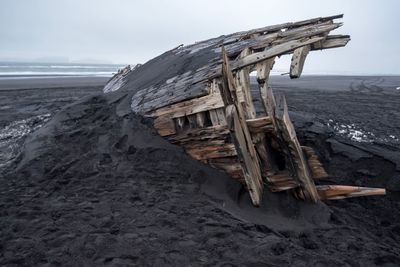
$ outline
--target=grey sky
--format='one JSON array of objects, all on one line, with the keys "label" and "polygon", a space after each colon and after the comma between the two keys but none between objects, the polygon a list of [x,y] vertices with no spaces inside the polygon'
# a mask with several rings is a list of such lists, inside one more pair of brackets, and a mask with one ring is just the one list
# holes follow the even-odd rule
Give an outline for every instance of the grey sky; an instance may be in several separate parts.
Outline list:
[{"label": "grey sky", "polygon": [[[285,22],[344,13],[344,26],[334,32],[352,35],[348,47],[311,53],[305,67],[305,72],[343,72],[378,74],[400,74],[400,0],[375,1],[367,0],[347,0],[323,1],[312,0],[294,1],[280,0],[276,1],[254,0],[241,1],[229,0],[204,0],[194,1],[162,0],[156,1],[146,0],[140,1],[106,0],[70,0],[66,1],[44,0],[0,0],[0,60],[9,59],[32,59],[46,57],[64,57],[73,60],[95,59],[120,63],[142,63],[180,44],[187,44],[228,33]],[[277,63],[277,68],[288,68],[288,57]]]}]

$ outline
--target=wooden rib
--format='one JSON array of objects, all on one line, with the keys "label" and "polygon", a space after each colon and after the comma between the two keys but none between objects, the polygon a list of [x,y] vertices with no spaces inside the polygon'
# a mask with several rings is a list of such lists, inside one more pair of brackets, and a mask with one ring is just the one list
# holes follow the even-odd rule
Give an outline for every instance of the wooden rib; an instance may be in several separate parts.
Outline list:
[{"label": "wooden rib", "polygon": [[323,166],[319,160],[314,150],[310,147],[306,146],[302,146],[301,148],[306,156],[310,171],[313,179],[321,179],[326,178],[329,176],[325,170]]},{"label": "wooden rib", "polygon": [[[236,73],[235,80],[236,90],[238,101],[242,106],[245,117],[247,119],[256,118],[256,113],[251,94],[250,87],[250,74],[249,76],[250,71],[249,67],[239,69]],[[251,54],[251,50],[249,48],[245,48],[238,57],[238,59],[243,58]]]},{"label": "wooden rib", "polygon": [[347,44],[350,40],[350,36],[348,35],[333,35],[329,36],[329,34],[326,39],[320,42],[316,42],[316,43],[310,45],[311,50],[317,50],[334,48],[346,46]]},{"label": "wooden rib", "polygon": [[337,185],[318,185],[316,187],[319,195],[321,199],[326,200],[342,199],[346,198],[366,196],[385,195],[387,191],[383,188],[379,188],[359,187],[355,186]]},{"label": "wooden rib", "polygon": [[322,23],[315,25],[307,25],[297,28],[287,30],[283,32],[276,32],[269,34],[265,35],[255,39],[255,43],[250,46],[253,51],[258,51],[267,47],[274,45],[280,44],[296,39],[301,39],[310,37],[314,36],[325,35],[325,36],[329,34],[329,32],[343,25],[339,23],[332,23],[332,21],[327,22]]},{"label": "wooden rib", "polygon": [[239,160],[242,166],[243,175],[253,203],[257,207],[260,203],[263,189],[263,185],[259,162],[256,151],[252,142],[251,136],[246,123],[242,108],[237,99],[236,90],[233,77],[226,52],[224,48],[222,48],[223,59],[222,70],[222,89],[221,94],[227,94],[223,99],[227,100],[226,107],[226,115],[228,127],[230,131],[233,142],[234,142]]},{"label": "wooden rib", "polygon": [[219,125],[226,125],[225,113],[223,108],[217,108],[219,109],[214,109],[209,111],[211,121],[214,126]]},{"label": "wooden rib", "polygon": [[287,160],[289,164],[289,168],[295,171],[295,178],[299,181],[307,199],[311,201],[316,202],[319,200],[319,196],[317,192],[309,171],[307,162],[297,138],[294,127],[290,120],[285,99],[282,95],[280,102],[279,103],[279,114],[276,115],[276,120],[278,131],[281,141],[280,145],[284,150]]},{"label": "wooden rib", "polygon": [[271,58],[256,64],[255,68],[257,72],[256,76],[257,80],[260,85],[261,86],[265,84],[266,82],[268,85],[268,81],[271,69],[272,69],[275,61],[275,57],[274,57],[272,58]]},{"label": "wooden rib", "polygon": [[290,78],[299,78],[301,75],[305,61],[306,57],[308,54],[310,50],[310,46],[305,46],[298,48],[293,52],[290,68]]}]

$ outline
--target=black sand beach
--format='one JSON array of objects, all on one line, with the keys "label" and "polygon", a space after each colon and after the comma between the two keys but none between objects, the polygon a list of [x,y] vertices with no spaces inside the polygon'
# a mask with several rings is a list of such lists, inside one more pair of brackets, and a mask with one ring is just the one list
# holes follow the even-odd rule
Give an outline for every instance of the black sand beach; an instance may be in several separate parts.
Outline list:
[{"label": "black sand beach", "polygon": [[2,163],[0,173],[0,265],[5,266],[125,266],[129,265],[154,266],[400,266],[400,90],[400,77],[305,76],[293,83],[286,77],[273,77],[271,84],[277,93],[285,94],[300,141],[316,150],[331,177],[329,183],[384,187],[389,191],[387,196],[340,200],[314,204],[295,201],[289,193],[270,194],[267,189],[260,208],[253,207],[242,186],[222,173],[192,159],[180,149],[156,135],[147,120],[130,112],[130,102],[124,94],[102,95],[102,81],[69,81],[74,83],[66,87],[64,80],[56,80],[30,83],[25,80],[11,85],[0,82],[0,142]]}]

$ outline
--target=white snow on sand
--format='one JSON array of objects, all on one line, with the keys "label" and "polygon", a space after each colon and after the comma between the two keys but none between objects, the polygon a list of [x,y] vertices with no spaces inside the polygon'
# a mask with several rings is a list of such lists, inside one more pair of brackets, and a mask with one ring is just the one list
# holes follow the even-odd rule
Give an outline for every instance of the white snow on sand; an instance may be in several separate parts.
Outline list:
[{"label": "white snow on sand", "polygon": [[353,123],[351,124],[345,124],[337,122],[333,121],[335,120],[330,119],[327,123],[328,127],[332,128],[335,133],[339,135],[347,138],[353,141],[360,142],[373,142],[377,141],[384,142],[398,142],[399,138],[394,135],[388,135],[388,137],[377,137],[374,133],[367,131],[361,127]]},{"label": "white snow on sand", "polygon": [[43,126],[50,118],[51,114],[49,113],[31,117],[26,119],[15,121],[6,126],[0,130],[0,167],[4,166],[9,162],[16,156],[18,152],[20,147],[19,142],[23,137],[36,130]]}]

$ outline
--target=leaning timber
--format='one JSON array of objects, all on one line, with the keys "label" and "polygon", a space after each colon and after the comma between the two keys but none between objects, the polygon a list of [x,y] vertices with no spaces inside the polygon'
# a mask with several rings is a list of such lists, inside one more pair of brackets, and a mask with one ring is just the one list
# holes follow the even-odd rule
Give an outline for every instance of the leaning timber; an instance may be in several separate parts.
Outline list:
[{"label": "leaning timber", "polygon": [[[253,205],[259,205],[262,198],[263,190],[268,189],[274,192],[290,190],[300,199],[313,202],[359,196],[380,195],[385,193],[384,189],[369,188],[335,185],[318,186],[314,182],[328,176],[312,148],[301,145],[297,138],[295,129],[290,119],[285,98],[281,96],[275,96],[269,82],[269,76],[276,58],[285,55],[293,55],[289,70],[290,78],[300,78],[307,56],[311,51],[343,47],[350,41],[349,35],[330,35],[330,32],[343,25],[335,21],[344,15],[332,16],[270,26],[232,34],[208,40],[191,45],[177,47],[133,70],[125,69],[111,79],[105,88],[106,93],[121,89],[134,89],[131,107],[134,112],[153,119],[154,126],[158,133],[172,143],[183,147],[190,156],[225,172],[242,183],[248,189]],[[256,72],[260,98],[264,109],[261,114],[256,112],[250,88],[250,76],[251,72]],[[148,65],[159,66],[158,78],[152,83],[141,83],[140,70]]]}]

